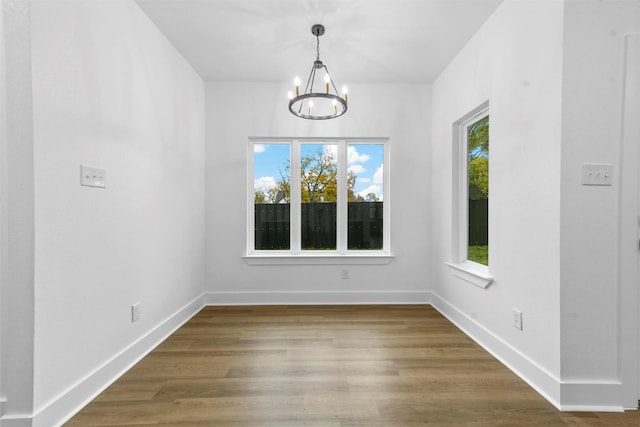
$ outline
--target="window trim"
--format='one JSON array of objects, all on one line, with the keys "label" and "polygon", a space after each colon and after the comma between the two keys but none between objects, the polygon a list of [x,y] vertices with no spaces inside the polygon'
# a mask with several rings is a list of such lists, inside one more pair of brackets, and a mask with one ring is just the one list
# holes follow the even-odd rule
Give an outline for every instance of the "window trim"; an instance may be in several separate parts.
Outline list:
[{"label": "window trim", "polygon": [[[310,137],[299,138],[291,137],[249,137],[247,147],[247,235],[246,253],[242,258],[247,264],[254,265],[317,264],[389,264],[394,258],[390,249],[391,242],[390,189],[390,137],[374,137],[344,138],[330,137],[326,138]],[[336,250],[301,250],[301,223],[300,192],[292,190],[300,187],[300,149],[302,144],[338,144],[338,189]],[[290,220],[291,244],[289,250],[255,250],[254,171],[254,144],[290,144],[291,178],[291,215]],[[348,167],[347,160],[348,146],[354,144],[383,144],[383,193],[384,197],[383,212],[383,248],[379,250],[347,250],[348,220],[348,202],[346,198],[347,182],[345,175]]]},{"label": "window trim", "polygon": [[450,268],[453,275],[482,288],[488,287],[494,279],[490,273],[489,267],[468,259],[468,152],[467,127],[483,117],[489,115],[489,101],[487,100],[464,116],[453,123],[453,130],[452,157],[453,161],[452,188],[453,192],[452,203],[452,244],[451,261],[446,263]]}]

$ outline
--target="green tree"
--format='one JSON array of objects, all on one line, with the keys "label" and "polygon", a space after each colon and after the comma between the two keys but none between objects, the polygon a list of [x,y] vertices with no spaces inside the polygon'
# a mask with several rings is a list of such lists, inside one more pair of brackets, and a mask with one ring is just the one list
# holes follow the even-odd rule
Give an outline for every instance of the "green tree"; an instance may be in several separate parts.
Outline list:
[{"label": "green tree", "polygon": [[[320,202],[337,202],[337,163],[333,154],[325,150],[319,150],[306,156],[301,159],[301,203]],[[280,176],[275,186],[265,192],[256,190],[254,199],[254,203],[276,203],[280,196],[285,203],[290,203],[290,175],[291,167],[289,161],[280,172]],[[355,186],[357,175],[350,170],[347,176],[348,200],[352,201],[357,198],[353,190]]]},{"label": "green tree", "polygon": [[335,202],[337,199],[337,163],[332,154],[325,150],[319,150],[301,159],[301,199],[302,203],[317,202]]},{"label": "green tree", "polygon": [[489,165],[489,116],[487,116],[468,126],[468,175],[469,187],[474,186],[482,192],[485,198],[489,195],[488,171]]},{"label": "green tree", "polygon": [[478,157],[469,161],[468,168],[469,186],[475,186],[485,196],[481,198],[487,198],[489,193],[488,172],[488,159],[483,157]]},{"label": "green tree", "polygon": [[267,199],[265,194],[263,191],[257,190],[256,190],[254,194],[254,204],[265,204],[267,203]]}]

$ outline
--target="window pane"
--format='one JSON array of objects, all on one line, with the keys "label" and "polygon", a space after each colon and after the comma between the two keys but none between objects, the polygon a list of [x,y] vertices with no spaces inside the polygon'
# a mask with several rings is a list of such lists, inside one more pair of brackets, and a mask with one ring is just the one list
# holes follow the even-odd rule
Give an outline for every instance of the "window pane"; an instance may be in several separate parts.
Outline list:
[{"label": "window pane", "polygon": [[468,126],[467,131],[468,151],[468,160],[467,164],[468,178],[468,259],[481,264],[488,265],[488,209],[489,187],[488,175],[489,169],[489,116],[487,116]]},{"label": "window pane", "polygon": [[383,249],[383,182],[384,144],[348,144],[348,227],[347,248],[353,250]]},{"label": "window pane", "polygon": [[301,249],[306,250],[335,250],[337,231],[336,221],[337,215],[337,145],[307,144],[301,144],[301,156],[301,186],[300,190],[301,198]]},{"label": "window pane", "polygon": [[255,225],[255,250],[290,250],[290,144],[254,144],[254,191]]}]

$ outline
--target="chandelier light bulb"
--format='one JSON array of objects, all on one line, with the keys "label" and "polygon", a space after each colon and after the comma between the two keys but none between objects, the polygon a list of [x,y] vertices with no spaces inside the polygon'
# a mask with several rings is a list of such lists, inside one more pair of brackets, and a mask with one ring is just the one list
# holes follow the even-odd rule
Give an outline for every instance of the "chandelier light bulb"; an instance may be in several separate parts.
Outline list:
[{"label": "chandelier light bulb", "polygon": [[324,79],[326,92],[328,95],[329,91],[330,76],[327,74],[326,73]]},{"label": "chandelier light bulb", "polygon": [[288,99],[291,100],[292,100],[294,96],[293,95],[292,91],[289,91],[288,94]]},{"label": "chandelier light bulb", "polygon": [[296,96],[299,96],[299,89],[301,82],[300,78],[297,75],[294,79],[294,83],[296,94]]},{"label": "chandelier light bulb", "polygon": [[348,99],[348,90],[347,86],[343,86],[342,89],[342,90],[344,97],[345,103]]}]

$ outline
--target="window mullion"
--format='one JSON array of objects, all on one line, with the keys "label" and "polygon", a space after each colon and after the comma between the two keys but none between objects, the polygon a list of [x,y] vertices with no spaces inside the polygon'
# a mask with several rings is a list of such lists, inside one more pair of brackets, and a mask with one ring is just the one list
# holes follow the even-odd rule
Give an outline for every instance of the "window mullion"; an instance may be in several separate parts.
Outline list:
[{"label": "window mullion", "polygon": [[390,250],[390,244],[391,236],[389,224],[391,223],[390,218],[391,203],[390,190],[390,150],[388,144],[384,144],[383,147],[383,176],[383,220],[384,218],[383,227],[383,250],[388,251]]},{"label": "window mullion", "polygon": [[248,172],[247,191],[248,198],[247,209],[247,219],[249,226],[249,231],[247,234],[247,245],[248,251],[253,252],[255,249],[255,203],[254,199],[255,195],[254,182],[254,143],[250,140],[248,145],[247,158],[247,168]]},{"label": "window mullion", "polygon": [[338,253],[343,254],[347,252],[348,216],[348,189],[347,158],[348,151],[345,139],[338,142],[338,159],[337,178],[338,182],[337,201],[337,249]]},{"label": "window mullion", "polygon": [[299,254],[301,251],[301,191],[300,187],[301,183],[300,174],[301,165],[300,160],[300,144],[298,140],[293,140],[291,144],[291,151],[290,202],[290,248],[292,254]]}]

